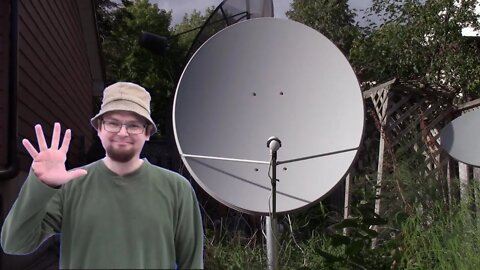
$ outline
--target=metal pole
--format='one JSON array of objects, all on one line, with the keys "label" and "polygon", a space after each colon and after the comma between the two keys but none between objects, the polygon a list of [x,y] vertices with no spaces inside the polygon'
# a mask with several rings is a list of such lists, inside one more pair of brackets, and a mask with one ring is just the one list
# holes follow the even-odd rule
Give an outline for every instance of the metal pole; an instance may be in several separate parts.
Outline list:
[{"label": "metal pole", "polygon": [[270,270],[274,270],[278,269],[278,258],[277,235],[277,230],[276,207],[276,182],[277,152],[273,150],[272,155],[272,176],[271,180],[272,190],[272,210],[269,216],[266,217],[267,242],[267,246],[268,268]]},{"label": "metal pole", "polygon": [[268,270],[274,270],[278,269],[277,238],[277,231],[276,233],[277,225],[277,219],[271,216],[267,216],[266,219],[266,223],[267,245]]}]

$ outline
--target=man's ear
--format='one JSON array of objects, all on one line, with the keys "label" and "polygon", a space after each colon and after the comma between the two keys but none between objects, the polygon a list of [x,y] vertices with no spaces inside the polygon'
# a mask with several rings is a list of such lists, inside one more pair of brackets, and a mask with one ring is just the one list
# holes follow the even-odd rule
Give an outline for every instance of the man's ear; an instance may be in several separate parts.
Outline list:
[{"label": "man's ear", "polygon": [[153,127],[150,123],[146,128],[145,133],[146,131],[147,140],[146,138],[147,142],[153,134],[154,127],[153,129]]},{"label": "man's ear", "polygon": [[154,130],[153,125],[148,125],[146,129],[147,134],[146,134],[149,138],[154,135],[153,130]]}]

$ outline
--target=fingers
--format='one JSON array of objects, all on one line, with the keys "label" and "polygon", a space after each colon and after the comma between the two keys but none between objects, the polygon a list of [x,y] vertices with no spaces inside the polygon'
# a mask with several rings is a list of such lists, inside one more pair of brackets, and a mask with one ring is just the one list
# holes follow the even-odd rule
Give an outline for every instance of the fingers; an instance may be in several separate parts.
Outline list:
[{"label": "fingers", "polygon": [[[41,125],[36,125],[35,130],[39,147],[40,152],[48,150],[48,148],[43,131]],[[57,121],[54,125],[54,129],[53,131],[51,145],[51,149],[55,150],[58,149],[60,140],[61,126]],[[65,133],[63,141],[60,150],[67,154],[69,146],[71,139],[71,130],[67,129]],[[39,154],[27,139],[26,142],[23,142],[24,146],[32,157],[33,157]]]},{"label": "fingers", "polygon": [[61,129],[60,125],[57,121],[54,125],[54,127],[51,144],[51,149],[58,149],[60,137],[60,133]]},{"label": "fingers", "polygon": [[29,141],[28,139],[23,139],[22,142],[27,151],[34,160],[35,158],[38,154],[37,150],[34,147]]},{"label": "fingers", "polygon": [[59,149],[65,153],[69,152],[68,151],[71,138],[71,130],[69,129],[67,129],[65,133],[61,148]]},{"label": "fingers", "polygon": [[40,152],[45,151],[48,149],[44,135],[41,125],[37,124],[35,127],[35,130],[38,143]]}]

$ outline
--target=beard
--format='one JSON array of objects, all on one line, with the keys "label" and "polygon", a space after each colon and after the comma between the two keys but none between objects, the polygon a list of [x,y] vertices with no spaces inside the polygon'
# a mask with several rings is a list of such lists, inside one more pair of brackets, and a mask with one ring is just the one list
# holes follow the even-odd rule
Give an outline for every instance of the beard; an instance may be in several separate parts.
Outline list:
[{"label": "beard", "polygon": [[135,152],[133,149],[126,151],[119,150],[110,145],[110,146],[105,149],[106,152],[108,157],[112,160],[117,162],[124,163],[131,161],[135,156]]}]

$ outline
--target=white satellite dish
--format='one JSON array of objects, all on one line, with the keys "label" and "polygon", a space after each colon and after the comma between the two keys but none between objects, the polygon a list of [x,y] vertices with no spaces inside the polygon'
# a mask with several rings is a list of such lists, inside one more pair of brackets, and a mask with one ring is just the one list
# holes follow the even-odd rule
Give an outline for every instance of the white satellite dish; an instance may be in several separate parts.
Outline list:
[{"label": "white satellite dish", "polygon": [[444,150],[449,153],[451,157],[461,162],[475,166],[480,168],[480,140],[477,138],[480,131],[480,110],[476,110],[467,113],[455,119],[442,129],[440,136],[441,140],[441,145]]},{"label": "white satellite dish", "polygon": [[282,146],[278,151],[277,193],[276,210],[280,212],[290,212],[318,201],[323,197],[344,177],[355,158],[363,135],[364,119],[364,109],[363,100],[357,79],[348,61],[332,42],[315,30],[294,21],[270,18],[259,18],[238,23],[219,32],[202,45],[187,65],[178,84],[174,103],[173,120],[176,143],[185,165],[198,184],[213,197],[231,208],[251,214],[268,214],[271,210],[270,200],[272,187],[269,175],[271,157],[266,142],[273,135],[281,140]]}]

